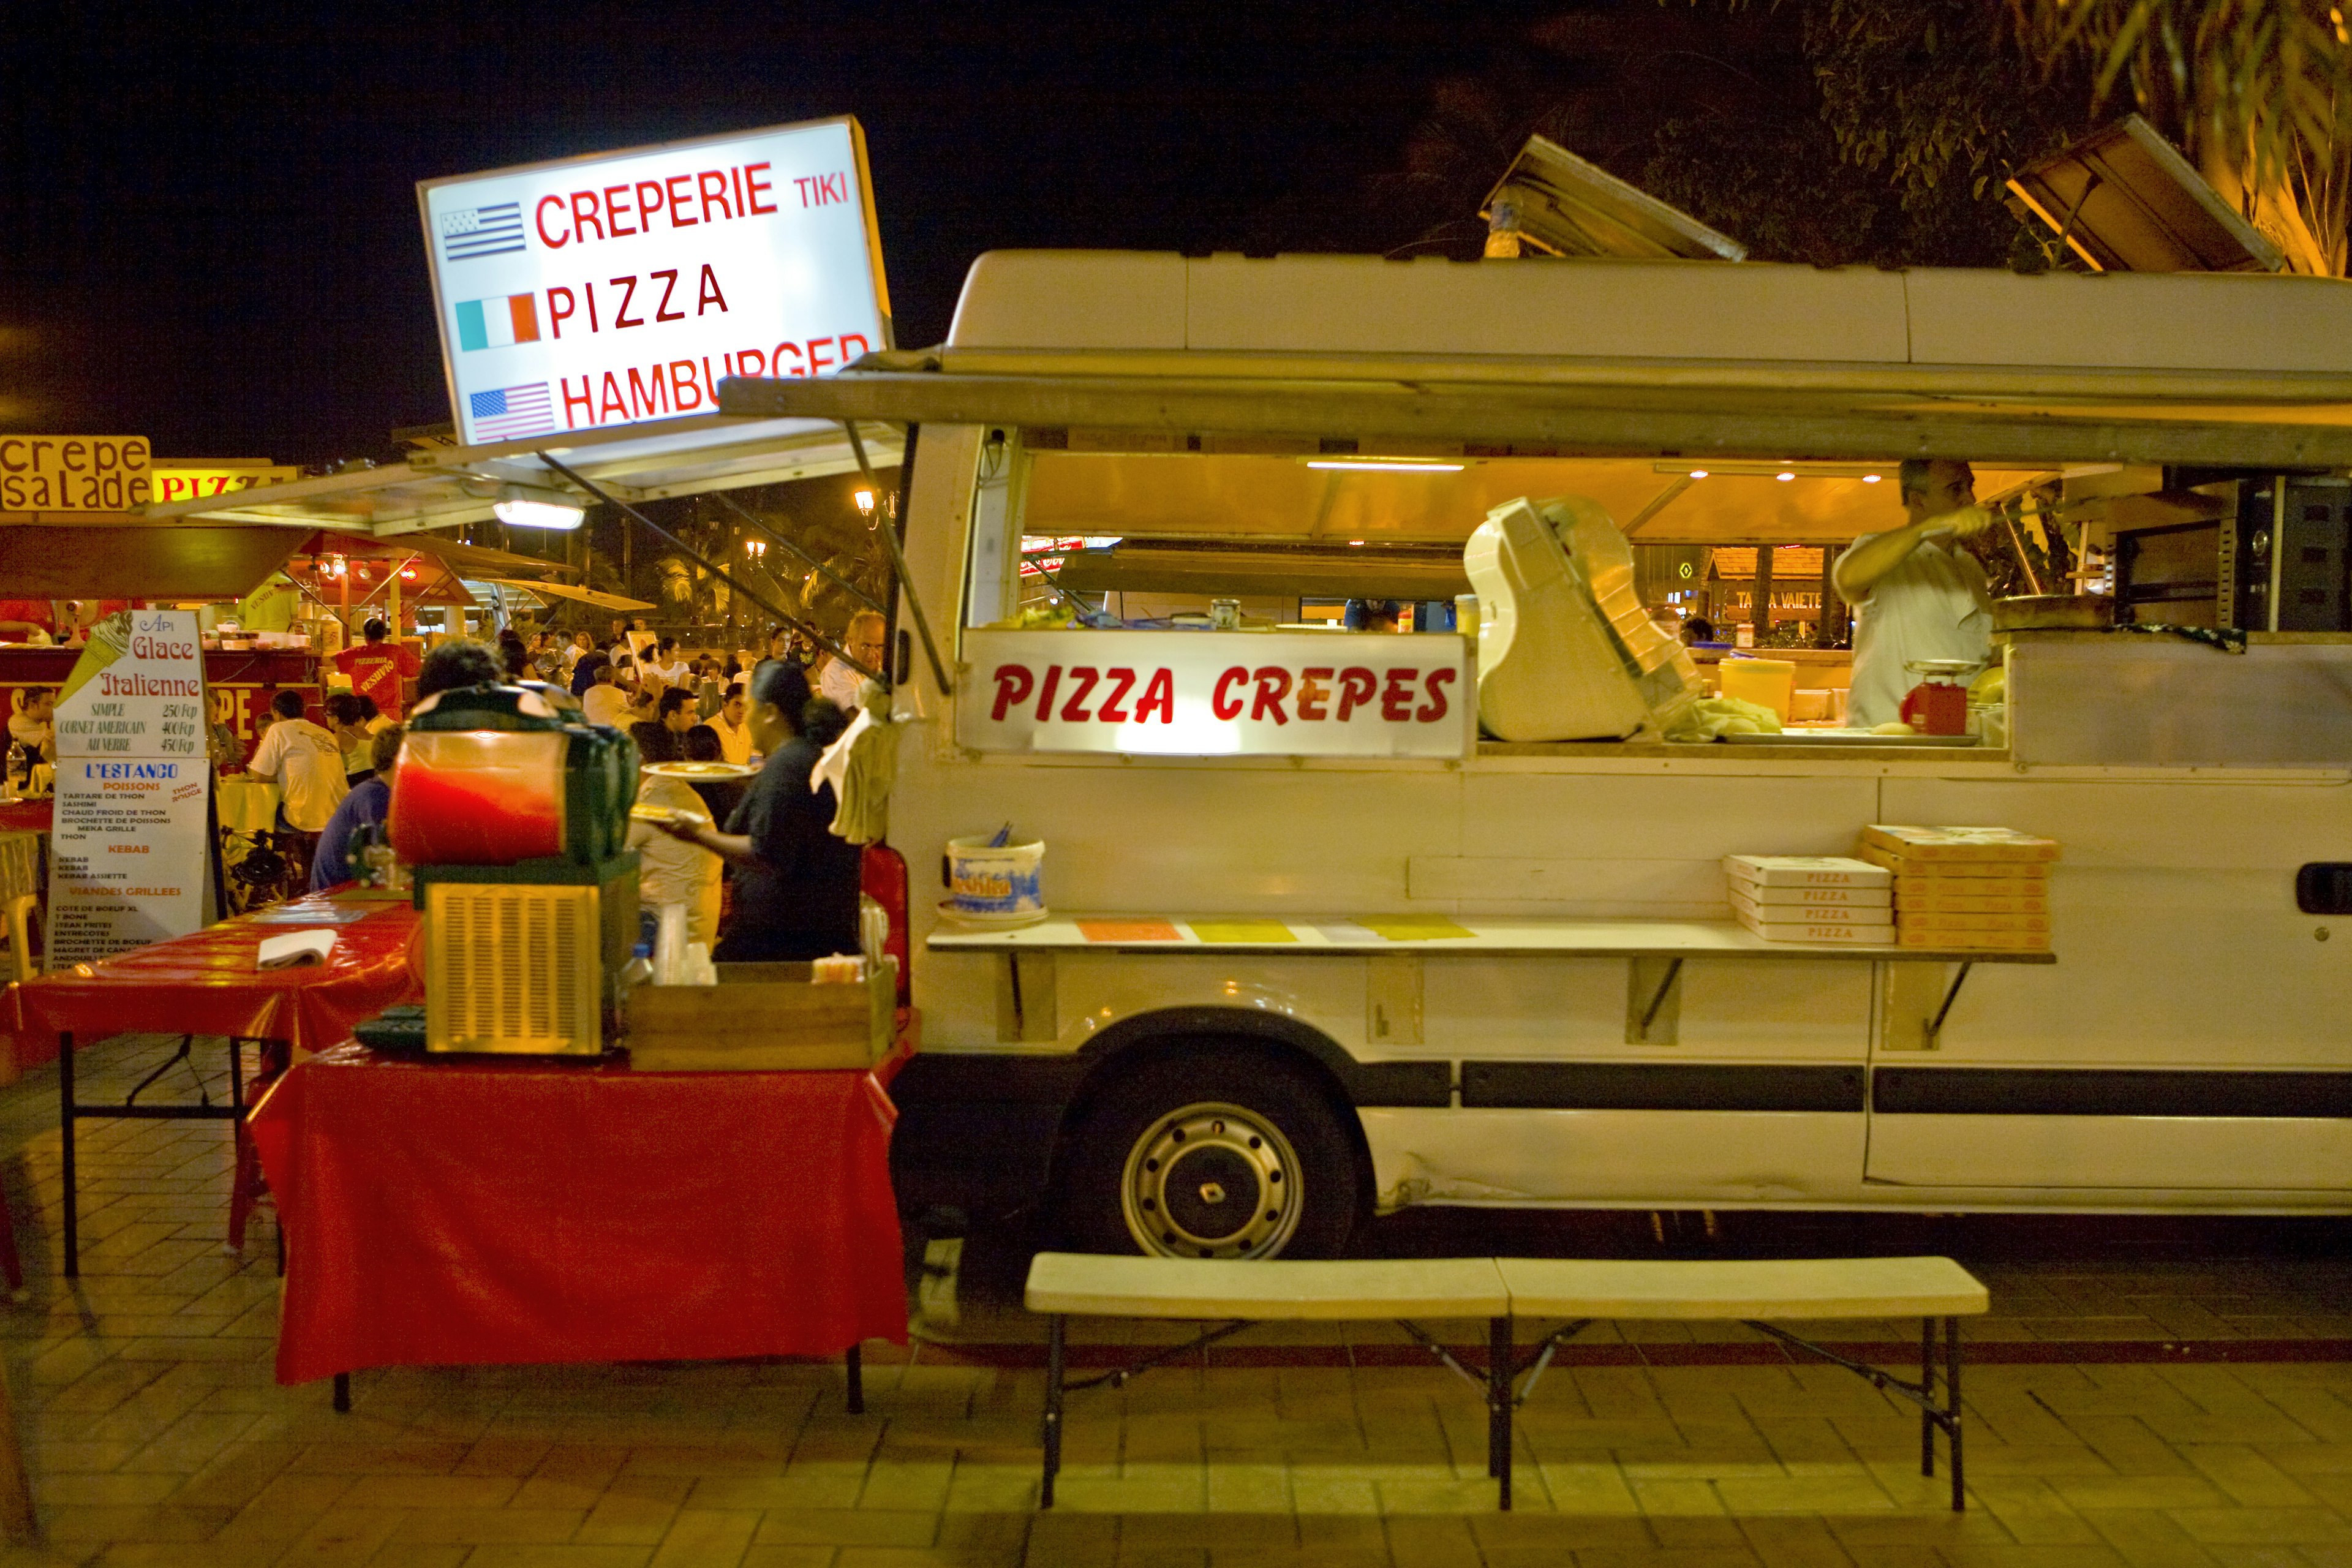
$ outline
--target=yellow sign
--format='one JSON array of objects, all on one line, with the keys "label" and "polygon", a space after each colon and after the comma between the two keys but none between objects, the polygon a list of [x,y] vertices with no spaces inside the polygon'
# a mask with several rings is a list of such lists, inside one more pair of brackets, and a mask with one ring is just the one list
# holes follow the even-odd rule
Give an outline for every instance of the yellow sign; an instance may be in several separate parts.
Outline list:
[{"label": "yellow sign", "polygon": [[0,434],[0,511],[121,511],[145,505],[154,499],[150,473],[151,444],[144,437]]},{"label": "yellow sign", "polygon": [[299,477],[299,468],[270,464],[261,459],[158,459],[152,470],[152,500],[168,502],[226,494],[264,485],[289,481]]}]

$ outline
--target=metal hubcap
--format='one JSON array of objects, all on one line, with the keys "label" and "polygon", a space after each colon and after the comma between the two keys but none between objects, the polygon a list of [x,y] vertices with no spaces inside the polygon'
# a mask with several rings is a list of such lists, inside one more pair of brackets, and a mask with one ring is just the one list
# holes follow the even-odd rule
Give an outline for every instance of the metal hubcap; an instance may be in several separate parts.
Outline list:
[{"label": "metal hubcap", "polygon": [[1122,1212],[1130,1236],[1148,1255],[1197,1258],[1257,1258],[1276,1255],[1296,1230],[1301,1196],[1299,1161],[1286,1136],[1257,1113],[1235,1105],[1210,1102],[1185,1106],[1158,1120],[1138,1139],[1126,1162],[1121,1194]]}]

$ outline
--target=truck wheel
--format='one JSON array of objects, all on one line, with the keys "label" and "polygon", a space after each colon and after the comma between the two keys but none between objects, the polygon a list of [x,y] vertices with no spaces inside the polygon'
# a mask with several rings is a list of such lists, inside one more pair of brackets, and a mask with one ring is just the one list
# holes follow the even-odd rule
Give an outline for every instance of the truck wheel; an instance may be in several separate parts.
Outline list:
[{"label": "truck wheel", "polygon": [[1250,1258],[1334,1257],[1344,1247],[1358,1212],[1359,1183],[1353,1148],[1327,1098],[1304,1076],[1255,1054],[1219,1052],[1153,1062],[1114,1082],[1077,1129],[1066,1167],[1062,1219],[1073,1244],[1090,1251],[1192,1258]]}]

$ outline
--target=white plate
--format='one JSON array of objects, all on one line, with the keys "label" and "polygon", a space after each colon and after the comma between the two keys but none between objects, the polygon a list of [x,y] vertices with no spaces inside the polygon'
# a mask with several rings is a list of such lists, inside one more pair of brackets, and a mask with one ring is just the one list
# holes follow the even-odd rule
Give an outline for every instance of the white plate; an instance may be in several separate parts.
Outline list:
[{"label": "white plate", "polygon": [[1010,929],[1037,924],[1049,918],[1050,911],[1044,908],[1032,911],[1014,913],[978,913],[959,909],[952,899],[940,900],[938,910],[941,917],[955,923],[981,929]]},{"label": "white plate", "polygon": [[733,782],[753,777],[759,770],[746,765],[718,762],[677,762],[646,764],[643,771],[659,776],[692,783],[710,783]]},{"label": "white plate", "polygon": [[629,814],[631,820],[656,825],[674,820],[681,820],[709,826],[711,819],[706,813],[639,802],[633,805]]}]

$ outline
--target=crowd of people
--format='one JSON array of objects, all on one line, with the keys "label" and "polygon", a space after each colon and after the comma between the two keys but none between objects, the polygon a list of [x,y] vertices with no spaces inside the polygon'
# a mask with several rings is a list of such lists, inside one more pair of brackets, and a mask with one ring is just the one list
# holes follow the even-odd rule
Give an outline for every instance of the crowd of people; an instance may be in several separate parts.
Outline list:
[{"label": "crowd of people", "polygon": [[[488,683],[540,682],[573,692],[587,721],[627,729],[646,765],[688,761],[760,765],[752,777],[688,780],[648,770],[640,782],[640,801],[671,808],[667,823],[633,823],[630,844],[640,852],[642,906],[686,905],[689,940],[709,942],[719,962],[802,959],[858,950],[858,850],[828,832],[835,808],[830,786],[808,787],[819,754],[843,731],[858,689],[820,667],[814,678],[791,634],[776,634],[765,657],[681,658],[675,641],[616,621],[610,639],[501,632],[494,644],[448,638],[421,656],[373,620],[337,662],[352,685],[328,693],[322,723],[310,719],[300,692],[278,692],[252,755],[220,759],[242,763],[247,775],[279,786],[279,844],[308,861],[313,891],[347,880],[352,835],[389,816],[392,766],[402,742],[404,707],[445,690]],[[878,626],[851,628],[850,644],[860,662],[879,666],[883,633]]]}]

